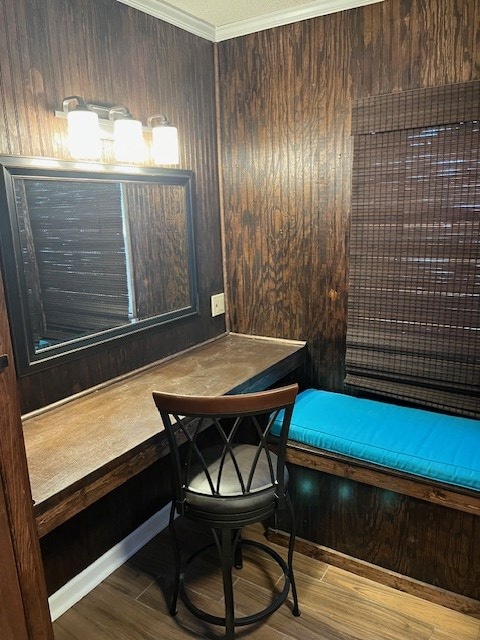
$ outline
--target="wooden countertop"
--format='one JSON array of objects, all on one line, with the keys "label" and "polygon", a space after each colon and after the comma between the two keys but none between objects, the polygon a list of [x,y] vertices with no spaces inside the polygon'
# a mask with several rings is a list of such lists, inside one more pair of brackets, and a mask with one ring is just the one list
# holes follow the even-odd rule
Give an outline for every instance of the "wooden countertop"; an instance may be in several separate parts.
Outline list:
[{"label": "wooden countertop", "polygon": [[196,395],[220,395],[266,389],[303,364],[305,357],[305,342],[233,334],[229,334],[103,384],[27,415],[23,419],[24,436],[36,519],[40,537],[45,534],[168,453],[162,422],[152,399],[152,391],[158,390]]}]

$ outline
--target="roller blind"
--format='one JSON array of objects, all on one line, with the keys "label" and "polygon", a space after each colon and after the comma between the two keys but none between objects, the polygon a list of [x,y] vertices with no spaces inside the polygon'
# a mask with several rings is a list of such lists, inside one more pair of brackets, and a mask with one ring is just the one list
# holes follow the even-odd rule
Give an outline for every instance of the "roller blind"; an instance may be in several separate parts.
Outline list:
[{"label": "roller blind", "polygon": [[480,81],[412,91],[358,100],[353,109],[354,148],[350,242],[349,297],[346,366],[346,382],[353,387],[422,406],[473,417],[480,417],[480,141],[479,137]]}]

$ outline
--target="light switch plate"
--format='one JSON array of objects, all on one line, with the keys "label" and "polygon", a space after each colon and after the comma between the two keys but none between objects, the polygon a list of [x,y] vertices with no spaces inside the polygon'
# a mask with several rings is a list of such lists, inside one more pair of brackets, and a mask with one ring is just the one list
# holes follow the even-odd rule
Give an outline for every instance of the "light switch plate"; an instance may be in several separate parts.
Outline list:
[{"label": "light switch plate", "polygon": [[223,291],[222,293],[216,294],[211,296],[211,311],[212,317],[214,317],[225,313],[225,297]]}]

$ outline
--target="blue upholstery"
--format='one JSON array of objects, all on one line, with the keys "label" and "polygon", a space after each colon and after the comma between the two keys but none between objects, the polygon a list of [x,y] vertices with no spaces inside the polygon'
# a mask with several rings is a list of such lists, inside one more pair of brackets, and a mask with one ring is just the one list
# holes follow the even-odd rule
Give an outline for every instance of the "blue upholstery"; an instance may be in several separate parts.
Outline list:
[{"label": "blue upholstery", "polygon": [[[308,389],[297,396],[288,438],[308,445],[419,476],[470,489],[480,490],[480,421],[464,418],[444,415],[424,410],[415,409],[318,390]],[[275,424],[271,432],[277,436]]]}]

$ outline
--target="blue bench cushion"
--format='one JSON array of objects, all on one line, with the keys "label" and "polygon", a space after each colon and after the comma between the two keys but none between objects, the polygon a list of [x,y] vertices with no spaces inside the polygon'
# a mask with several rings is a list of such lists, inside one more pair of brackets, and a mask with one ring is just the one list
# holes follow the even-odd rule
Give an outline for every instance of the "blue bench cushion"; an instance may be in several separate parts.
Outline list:
[{"label": "blue bench cushion", "polygon": [[[480,421],[415,409],[318,390],[310,389],[299,394],[296,400],[288,438],[308,445],[419,476],[470,489],[480,490]],[[279,435],[279,424],[274,424],[272,434]]]}]

